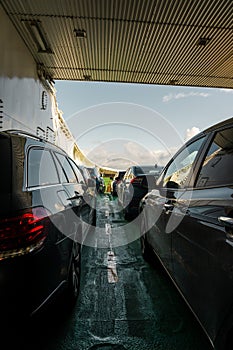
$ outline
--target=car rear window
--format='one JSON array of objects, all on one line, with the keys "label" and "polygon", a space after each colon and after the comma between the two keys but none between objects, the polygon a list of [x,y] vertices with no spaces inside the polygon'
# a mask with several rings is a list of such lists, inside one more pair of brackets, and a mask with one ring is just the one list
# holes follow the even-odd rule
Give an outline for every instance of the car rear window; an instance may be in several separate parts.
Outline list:
[{"label": "car rear window", "polygon": [[1,169],[1,173],[0,179],[1,177],[0,186],[0,193],[4,194],[9,193],[11,192],[11,188],[12,170],[12,159],[11,146],[11,142],[9,137],[3,134],[0,134],[0,161],[2,165]]},{"label": "car rear window", "polygon": [[74,171],[77,177],[79,183],[80,183],[84,184],[85,182],[84,178],[80,170],[76,164],[77,163],[74,163],[70,158],[69,160],[70,165],[71,163],[72,168]]},{"label": "car rear window", "polygon": [[[63,155],[59,153],[55,152],[55,154],[58,160],[61,167],[62,167],[62,171],[65,173],[66,177],[67,180],[64,182],[75,183],[77,182],[77,179],[73,169],[70,164],[67,158]],[[62,181],[63,183],[64,178],[63,176]]]},{"label": "car rear window", "polygon": [[29,151],[28,158],[28,186],[31,187],[38,186],[42,186],[54,184],[58,184],[59,182],[58,176],[54,162],[51,154],[48,150],[37,148],[33,148]]}]

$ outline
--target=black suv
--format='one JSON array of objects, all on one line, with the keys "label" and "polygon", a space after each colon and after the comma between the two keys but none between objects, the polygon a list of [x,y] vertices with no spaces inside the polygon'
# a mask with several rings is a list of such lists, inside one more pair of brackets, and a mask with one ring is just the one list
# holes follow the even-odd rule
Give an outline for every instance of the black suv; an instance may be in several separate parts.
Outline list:
[{"label": "black suv", "polygon": [[0,132],[0,160],[2,165],[1,170],[0,193],[1,202],[0,215],[0,302],[1,314],[9,317],[14,314],[28,315],[33,314],[38,310],[60,291],[65,290],[69,295],[69,299],[74,301],[78,295],[80,272],[80,258],[81,246],[91,222],[92,207],[85,200],[88,190],[78,166],[67,155],[64,151],[52,144],[36,137],[22,132],[14,131]]},{"label": "black suv", "polygon": [[218,349],[233,349],[233,117],[210,128],[196,136],[185,144],[171,160],[165,168],[157,181],[156,188],[144,197],[141,203],[141,233],[144,234],[141,239],[143,255],[148,258],[151,252],[155,253],[204,328],[212,344]]}]

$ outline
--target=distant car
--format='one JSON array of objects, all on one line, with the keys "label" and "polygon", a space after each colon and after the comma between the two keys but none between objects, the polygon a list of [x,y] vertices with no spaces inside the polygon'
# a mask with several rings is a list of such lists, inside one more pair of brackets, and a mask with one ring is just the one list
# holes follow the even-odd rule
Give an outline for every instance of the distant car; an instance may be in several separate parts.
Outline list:
[{"label": "distant car", "polygon": [[18,131],[0,132],[0,160],[2,165],[1,170],[0,195],[1,203],[0,212],[0,306],[2,319],[10,318],[14,315],[32,315],[40,310],[52,300],[61,292],[65,292],[67,305],[78,297],[80,274],[80,262],[81,246],[86,234],[83,217],[84,199],[86,188],[83,177],[76,164],[68,157],[66,153],[56,146],[37,137]]},{"label": "distant car", "polygon": [[95,225],[96,221],[96,197],[95,193],[96,187],[96,182],[91,176],[87,168],[83,165],[77,165],[77,166],[82,174],[83,177],[86,185],[86,190],[84,194],[84,200],[88,211],[87,222],[93,224],[91,225]]},{"label": "distant car", "polygon": [[116,177],[118,177],[120,182],[123,178],[126,172],[126,170],[120,170],[120,172],[119,170],[115,176]]},{"label": "distant car", "polygon": [[139,211],[139,204],[141,199],[145,196],[149,189],[154,188],[157,178],[162,168],[154,165],[143,165],[139,166],[132,166],[128,168],[121,182],[117,187],[118,199],[124,210],[126,220],[134,218],[138,215]]},{"label": "distant car", "polygon": [[117,197],[118,195],[117,191],[117,187],[119,184],[121,180],[120,179],[118,176],[116,176],[111,183],[111,193],[113,197]]},{"label": "distant car", "polygon": [[194,137],[181,148],[164,169],[157,182],[156,188],[146,195],[141,202],[141,243],[143,256],[154,260],[156,255],[205,330],[212,344],[216,349],[225,350],[233,349],[233,117],[210,128]]}]

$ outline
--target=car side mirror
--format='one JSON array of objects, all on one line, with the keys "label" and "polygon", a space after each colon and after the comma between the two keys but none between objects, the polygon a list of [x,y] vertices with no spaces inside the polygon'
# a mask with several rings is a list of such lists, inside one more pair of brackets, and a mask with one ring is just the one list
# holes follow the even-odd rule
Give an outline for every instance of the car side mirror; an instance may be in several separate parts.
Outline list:
[{"label": "car side mirror", "polygon": [[164,197],[172,199],[175,199],[175,193],[179,188],[179,184],[173,181],[168,181],[164,187],[161,182],[158,184],[156,184],[156,189],[158,189],[161,195]]},{"label": "car side mirror", "polygon": [[166,184],[166,188],[169,189],[174,189],[175,190],[179,188],[179,187],[178,183],[177,183],[173,181],[168,181]]},{"label": "car side mirror", "polygon": [[176,190],[180,188],[179,187],[178,183],[177,183],[173,181],[168,181],[166,185],[166,198],[171,199],[176,199],[175,194]]}]

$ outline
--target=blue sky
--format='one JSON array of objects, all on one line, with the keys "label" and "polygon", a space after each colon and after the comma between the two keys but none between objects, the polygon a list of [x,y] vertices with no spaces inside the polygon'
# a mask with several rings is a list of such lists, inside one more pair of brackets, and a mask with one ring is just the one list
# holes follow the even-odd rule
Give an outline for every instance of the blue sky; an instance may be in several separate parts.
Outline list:
[{"label": "blue sky", "polygon": [[63,116],[71,130],[79,146],[89,158],[98,165],[113,167],[123,169],[132,164],[151,164],[158,163],[164,165],[177,148],[190,136],[203,129],[220,121],[233,116],[233,90],[225,89],[167,86],[149,85],[118,83],[81,82],[69,81],[56,81],[58,107],[63,112]]}]

